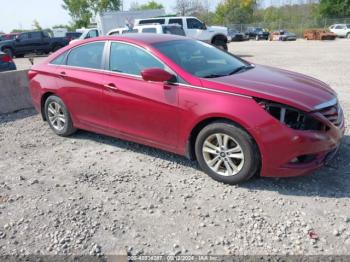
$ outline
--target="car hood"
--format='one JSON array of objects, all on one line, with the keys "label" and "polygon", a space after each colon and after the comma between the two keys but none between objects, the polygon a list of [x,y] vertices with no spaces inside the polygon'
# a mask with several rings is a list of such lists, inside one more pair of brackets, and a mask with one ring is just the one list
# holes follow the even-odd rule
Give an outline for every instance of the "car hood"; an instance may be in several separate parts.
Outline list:
[{"label": "car hood", "polygon": [[207,29],[211,32],[220,32],[226,35],[228,34],[228,29],[227,27],[219,26],[208,26]]},{"label": "car hood", "polygon": [[9,44],[11,44],[15,41],[13,40],[2,40],[4,41],[0,41],[0,45],[3,46]]},{"label": "car hood", "polygon": [[223,91],[265,99],[281,103],[307,111],[311,111],[315,110],[317,106],[336,98],[336,93],[326,84],[318,80],[308,76],[285,70],[264,66],[258,65],[254,68],[244,72],[228,76],[211,79],[202,79],[203,84],[204,86],[222,90]]}]

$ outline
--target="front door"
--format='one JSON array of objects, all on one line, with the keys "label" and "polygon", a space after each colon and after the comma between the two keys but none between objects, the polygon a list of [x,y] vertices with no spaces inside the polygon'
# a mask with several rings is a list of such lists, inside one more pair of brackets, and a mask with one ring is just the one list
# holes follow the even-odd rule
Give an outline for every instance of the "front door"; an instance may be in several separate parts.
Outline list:
[{"label": "front door", "polygon": [[177,87],[163,83],[148,82],[143,80],[140,75],[141,71],[146,68],[161,68],[165,69],[165,65],[158,60],[147,51],[139,47],[133,45],[117,42],[112,42],[110,48],[109,64],[108,68],[109,72],[105,75],[104,80],[105,84],[104,97],[105,104],[109,111],[110,123],[112,129],[125,135],[131,137],[131,140],[139,140],[171,149],[176,147],[179,121],[178,116],[178,106]]},{"label": "front door", "polygon": [[75,122],[81,127],[88,127],[89,130],[109,130],[107,113],[106,113],[102,98],[103,86],[103,74],[101,71],[103,64],[103,55],[105,42],[101,41],[102,42],[95,42],[79,46],[71,50],[66,59],[65,65],[57,66],[57,77],[58,85],[62,91],[62,97],[70,111]]}]

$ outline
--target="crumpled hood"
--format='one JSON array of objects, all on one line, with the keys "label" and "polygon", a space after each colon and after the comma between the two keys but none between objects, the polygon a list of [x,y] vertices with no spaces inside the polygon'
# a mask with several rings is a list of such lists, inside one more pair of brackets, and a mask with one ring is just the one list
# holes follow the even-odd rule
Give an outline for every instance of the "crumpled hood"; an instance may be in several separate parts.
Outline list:
[{"label": "crumpled hood", "polygon": [[[305,111],[313,111],[317,105],[330,101],[336,97],[336,93],[326,84],[318,80],[308,76],[285,70],[264,66],[258,65],[253,69],[247,70],[247,71],[229,76],[221,77],[213,79],[201,79],[205,87],[210,87],[212,83],[214,88],[216,83],[215,89],[221,89],[221,90],[235,93],[269,100],[281,103],[295,107]],[[223,85],[218,88],[217,85],[219,83]]]}]

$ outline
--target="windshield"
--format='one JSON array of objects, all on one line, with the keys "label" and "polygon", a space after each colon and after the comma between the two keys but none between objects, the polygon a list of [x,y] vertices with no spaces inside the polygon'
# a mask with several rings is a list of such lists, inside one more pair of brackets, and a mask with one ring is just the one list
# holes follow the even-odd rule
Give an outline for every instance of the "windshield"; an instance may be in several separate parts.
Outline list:
[{"label": "windshield", "polygon": [[195,76],[205,78],[212,78],[230,75],[230,74],[237,73],[242,70],[252,67],[247,63],[225,52],[220,50],[213,46],[199,41],[187,40],[176,40],[174,41],[155,43],[153,46],[179,66],[189,73]]}]

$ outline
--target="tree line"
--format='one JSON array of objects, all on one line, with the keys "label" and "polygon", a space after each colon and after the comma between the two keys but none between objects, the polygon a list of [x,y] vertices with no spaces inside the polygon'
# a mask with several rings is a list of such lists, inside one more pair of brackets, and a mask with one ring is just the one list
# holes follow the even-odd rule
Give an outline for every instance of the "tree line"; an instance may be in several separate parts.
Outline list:
[{"label": "tree line", "polygon": [[[280,7],[271,6],[265,9],[259,8],[263,0],[222,0],[213,11],[209,0],[176,0],[172,8],[174,15],[189,16],[195,16],[208,24],[230,25],[235,24],[265,23],[268,24],[287,22],[292,24],[305,20],[318,20],[326,18],[337,18],[350,17],[350,0],[321,0],[317,1],[313,0],[308,0],[308,3],[304,4],[285,5]],[[122,5],[123,0],[63,0],[62,7],[67,10],[72,20],[70,24],[66,25],[57,25],[52,28],[64,27],[72,31],[78,28],[88,27],[93,17],[99,12],[114,11],[119,11],[124,9]],[[155,0],[151,0],[145,4],[139,4],[136,0],[130,4],[130,10],[137,10],[160,9],[165,7]],[[39,23],[36,19],[32,25],[37,29],[41,28]]]}]

